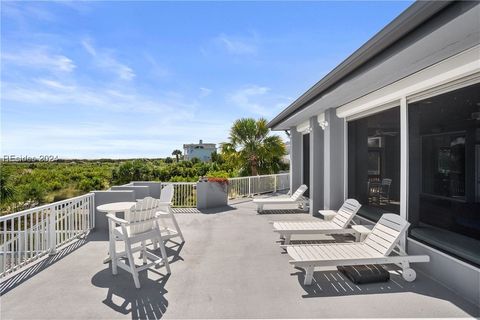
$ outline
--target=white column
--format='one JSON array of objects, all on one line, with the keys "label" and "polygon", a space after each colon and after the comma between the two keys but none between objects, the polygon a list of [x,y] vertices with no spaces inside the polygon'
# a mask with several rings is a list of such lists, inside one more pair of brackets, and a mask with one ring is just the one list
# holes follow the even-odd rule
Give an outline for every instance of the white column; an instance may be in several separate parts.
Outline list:
[{"label": "white column", "polygon": [[[408,163],[409,159],[408,154],[408,115],[407,102],[406,97],[402,97],[400,101],[400,158],[401,156],[400,165],[400,216],[407,219],[408,203]],[[405,248],[406,240],[406,235],[401,241],[402,248]]]},{"label": "white column", "polygon": [[290,189],[292,193],[302,184],[302,134],[297,131],[296,127],[291,127],[290,130]]},{"label": "white column", "polygon": [[320,123],[324,129],[324,205],[325,209],[338,209],[344,201],[344,192],[345,188],[344,183],[344,174],[345,140],[344,136],[345,132],[345,121],[337,117],[336,110],[332,108],[325,111],[324,115],[324,119],[322,123]]},{"label": "white column", "polygon": [[311,130],[310,135],[310,197],[310,214],[314,215],[318,215],[318,211],[324,208],[324,137],[324,133],[318,122],[316,115],[310,119],[310,126]]}]

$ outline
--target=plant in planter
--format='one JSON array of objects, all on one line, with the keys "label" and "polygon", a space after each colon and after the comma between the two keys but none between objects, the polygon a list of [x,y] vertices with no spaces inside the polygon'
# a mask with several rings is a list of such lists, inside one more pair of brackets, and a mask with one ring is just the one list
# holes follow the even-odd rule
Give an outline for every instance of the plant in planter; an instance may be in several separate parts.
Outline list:
[{"label": "plant in planter", "polygon": [[208,177],[207,180],[209,182],[215,182],[221,184],[225,186],[227,186],[229,182],[227,178],[210,177]]}]

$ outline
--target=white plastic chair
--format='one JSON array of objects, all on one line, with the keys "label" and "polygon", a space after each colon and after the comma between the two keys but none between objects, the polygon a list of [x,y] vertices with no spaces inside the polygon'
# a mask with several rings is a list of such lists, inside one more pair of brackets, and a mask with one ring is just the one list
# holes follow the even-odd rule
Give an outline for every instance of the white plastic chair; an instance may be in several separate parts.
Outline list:
[{"label": "white plastic chair", "polygon": [[160,210],[158,213],[160,228],[163,240],[168,240],[179,236],[182,242],[185,241],[182,233],[174,214],[171,209],[174,193],[174,184],[168,184],[161,190],[160,201]]},{"label": "white plastic chair", "polygon": [[313,221],[307,221],[303,220],[297,221],[277,221],[273,223],[274,232],[280,233],[280,237],[284,239],[284,245],[288,245],[292,235],[309,234],[351,234],[356,232],[350,228],[348,228],[359,209],[360,209],[361,205],[356,199],[347,199],[341,207],[329,221],[316,219]]},{"label": "white plastic chair", "polygon": [[257,204],[257,212],[262,213],[264,205],[269,204],[298,204],[300,208],[309,204],[309,199],[303,195],[308,188],[306,185],[302,185],[290,196],[286,195],[269,197],[267,198],[257,198],[253,199],[253,203]]},{"label": "white plastic chair", "polygon": [[[158,223],[158,213],[161,202],[157,199],[147,197],[133,206],[128,213],[127,220],[121,219],[112,214],[108,214],[110,240],[109,238],[110,252],[110,256],[112,260],[112,272],[115,276],[118,272],[117,267],[124,269],[132,274],[136,288],[140,288],[140,284],[138,276],[138,272],[149,268],[155,265],[164,264],[169,275],[171,272],[163,240]],[[161,257],[160,257],[146,250],[146,240],[158,240],[160,247]],[[133,254],[140,251],[143,259],[143,266],[136,267]],[[125,251],[117,252],[116,245],[116,240],[122,240],[125,244]],[[141,242],[140,246],[134,247],[133,245]],[[128,259],[128,266],[122,259]],[[148,260],[153,260],[149,264]]]}]

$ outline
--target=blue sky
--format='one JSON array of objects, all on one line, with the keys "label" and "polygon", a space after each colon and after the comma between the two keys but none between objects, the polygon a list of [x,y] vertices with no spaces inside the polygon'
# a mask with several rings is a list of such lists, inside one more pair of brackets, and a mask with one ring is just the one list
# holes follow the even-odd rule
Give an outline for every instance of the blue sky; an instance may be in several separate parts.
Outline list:
[{"label": "blue sky", "polygon": [[217,143],[226,141],[231,123],[240,117],[272,118],[411,4],[409,2],[127,2],[1,2],[1,115],[2,155],[52,155],[69,158],[94,158],[161,157],[170,155],[173,149],[182,149],[183,144],[201,140]]}]

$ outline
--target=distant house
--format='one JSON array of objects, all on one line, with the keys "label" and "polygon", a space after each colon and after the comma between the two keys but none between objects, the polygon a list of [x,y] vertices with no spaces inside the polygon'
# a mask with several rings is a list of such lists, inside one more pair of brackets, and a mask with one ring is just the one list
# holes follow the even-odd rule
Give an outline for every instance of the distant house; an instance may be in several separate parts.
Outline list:
[{"label": "distant house", "polygon": [[197,158],[202,161],[211,161],[211,154],[216,151],[216,144],[212,143],[205,143],[201,140],[200,139],[198,144],[185,144],[183,145],[184,151],[184,159],[186,160],[190,160],[194,158]]}]

